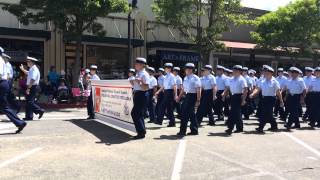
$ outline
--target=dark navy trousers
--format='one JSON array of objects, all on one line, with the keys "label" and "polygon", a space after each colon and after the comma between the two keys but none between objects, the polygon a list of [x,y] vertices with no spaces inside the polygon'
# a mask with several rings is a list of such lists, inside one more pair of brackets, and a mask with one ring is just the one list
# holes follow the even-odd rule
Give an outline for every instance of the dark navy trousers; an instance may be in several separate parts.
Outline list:
[{"label": "dark navy trousers", "polygon": [[147,99],[148,93],[145,91],[135,91],[134,94],[133,101],[134,105],[132,109],[131,114],[136,130],[138,134],[142,135],[146,134],[145,124],[144,119],[144,111],[147,104]]},{"label": "dark navy trousers", "polygon": [[221,90],[217,91],[217,95],[216,93],[217,99],[215,101],[215,102],[214,106],[215,112],[218,116],[218,118],[222,117],[223,115],[223,110],[224,104],[222,94],[224,91],[225,90]]},{"label": "dark navy trousers", "polygon": [[90,118],[94,118],[95,116],[94,111],[93,98],[92,93],[92,89],[90,93],[90,94],[87,100],[87,111],[88,115]]},{"label": "dark navy trousers", "polygon": [[11,78],[9,81],[8,79],[9,86],[8,99],[7,99],[9,104],[10,104],[11,107],[18,111],[19,111],[21,107],[20,106],[18,102],[16,101],[16,97],[12,91],[13,84],[13,80]]},{"label": "dark navy trousers", "polygon": [[4,114],[8,117],[11,122],[15,124],[15,126],[19,127],[20,126],[26,124],[25,122],[21,120],[13,110],[9,108],[7,97],[8,97],[9,90],[9,86],[8,81],[4,80],[0,80],[0,107]]},{"label": "dark navy trousers", "polygon": [[169,125],[175,125],[175,119],[173,111],[174,111],[174,90],[170,90],[165,90],[164,92],[164,96],[159,108],[157,120],[158,123],[162,123],[164,118],[165,112],[169,120]]},{"label": "dark navy trousers", "polygon": [[155,107],[153,97],[154,90],[153,89],[149,89],[148,92],[148,99],[147,108],[149,113],[149,117],[150,121],[155,122]]},{"label": "dark navy trousers", "polygon": [[277,129],[277,123],[273,115],[273,109],[275,105],[276,99],[276,97],[270,96],[265,96],[261,98],[262,103],[261,101],[262,106],[261,111],[261,115],[259,118],[259,129],[263,129],[265,127],[266,123],[270,123],[272,129]]},{"label": "dark navy trousers", "polygon": [[310,126],[314,127],[317,122],[318,127],[320,124],[320,109],[319,111],[320,103],[320,92],[311,92],[309,96],[310,96],[310,107],[309,112],[310,122]]},{"label": "dark navy trousers", "polygon": [[198,123],[196,117],[195,110],[195,106],[197,98],[197,94],[195,93],[188,93],[190,94],[186,94],[185,98],[182,104],[182,110],[181,108],[182,116],[181,120],[180,133],[181,133],[185,134],[187,129],[188,123],[189,120],[190,122],[190,129],[192,133],[198,133]]},{"label": "dark navy trousers", "polygon": [[199,107],[198,107],[196,115],[199,126],[202,122],[203,118],[204,117],[208,115],[209,121],[209,123],[214,123],[213,112],[212,113],[213,103],[213,90],[211,89],[209,90],[203,90],[201,96],[202,94],[201,98]]},{"label": "dark navy trousers", "polygon": [[40,106],[35,103],[36,94],[38,90],[38,86],[37,85],[33,85],[30,90],[30,91],[29,95],[26,95],[26,117],[24,118],[29,119],[33,119],[33,113],[38,114],[44,111],[44,110],[40,108]]},{"label": "dark navy trousers", "polygon": [[301,94],[297,94],[293,95],[289,94],[287,98],[288,108],[289,117],[288,118],[287,127],[289,127],[289,129],[292,125],[294,123],[296,127],[300,127],[300,125],[299,118],[300,114],[299,110],[301,105],[300,102]]},{"label": "dark navy trousers", "polygon": [[233,130],[235,125],[236,127],[236,129],[242,131],[243,129],[242,113],[241,110],[242,94],[236,94],[231,96],[230,101],[231,106],[229,118],[227,124],[229,130]]}]

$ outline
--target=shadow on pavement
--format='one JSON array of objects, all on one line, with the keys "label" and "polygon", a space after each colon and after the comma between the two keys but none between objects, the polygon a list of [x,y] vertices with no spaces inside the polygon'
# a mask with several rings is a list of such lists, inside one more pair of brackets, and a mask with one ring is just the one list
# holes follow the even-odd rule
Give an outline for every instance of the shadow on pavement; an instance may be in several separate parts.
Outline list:
[{"label": "shadow on pavement", "polygon": [[227,133],[223,132],[219,132],[215,133],[209,133],[208,136],[213,136],[226,137],[230,137]]},{"label": "shadow on pavement", "polygon": [[129,141],[132,139],[130,135],[126,133],[95,121],[94,120],[78,119],[74,119],[72,120],[65,120],[74,124],[90,133],[100,139],[100,142],[95,142],[98,143],[103,143],[107,145],[117,144],[121,144]]},{"label": "shadow on pavement", "polygon": [[183,137],[176,135],[162,135],[158,138],[153,138],[156,140],[178,140],[183,139]]}]

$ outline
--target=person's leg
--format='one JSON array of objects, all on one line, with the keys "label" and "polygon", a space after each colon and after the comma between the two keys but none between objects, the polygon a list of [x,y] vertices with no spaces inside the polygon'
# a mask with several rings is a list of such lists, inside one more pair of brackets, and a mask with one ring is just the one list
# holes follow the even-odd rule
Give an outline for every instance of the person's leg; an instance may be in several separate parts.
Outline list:
[{"label": "person's leg", "polygon": [[263,107],[260,111],[259,122],[259,128],[258,126],[257,131],[262,132],[263,132],[263,130],[266,124],[266,119],[267,111],[265,107],[268,104],[266,104],[267,102],[265,98],[261,98],[261,100],[260,98],[261,104],[264,108]]},{"label": "person's leg", "polygon": [[235,116],[236,132],[242,132],[243,130],[243,123],[241,111],[241,96],[235,96],[237,97],[236,100],[236,104],[234,112],[235,112]]},{"label": "person's leg", "polygon": [[150,121],[148,122],[155,122],[155,110],[153,98],[153,90],[149,90],[148,94],[148,98],[147,107],[149,113],[149,117]]},{"label": "person's leg", "polygon": [[190,103],[189,104],[189,99],[190,99],[188,95],[186,95],[186,97],[183,102],[181,108],[182,118],[181,116],[180,130],[178,134],[179,135],[184,135],[186,134],[188,121],[189,116],[188,107]]},{"label": "person's leg", "polygon": [[[237,99],[235,96],[231,96],[230,102],[231,106],[230,111],[229,118],[227,122],[227,128],[228,126],[227,133],[231,134],[234,128],[237,116],[240,116],[237,113],[238,110]],[[240,112],[241,114],[241,111]]]},{"label": "person's leg", "polygon": [[159,103],[158,113],[157,116],[157,121],[156,123],[161,125],[163,121],[166,110],[166,106],[168,99],[166,98],[168,98],[165,92],[163,95],[163,97]]},{"label": "person's leg", "polygon": [[131,113],[135,126],[136,130],[138,135],[143,136],[146,134],[144,122],[144,112],[146,104],[147,99],[146,94],[145,92],[137,92],[135,93],[134,102],[134,106]]},{"label": "person's leg", "polygon": [[273,114],[273,110],[276,102],[276,98],[275,97],[271,97],[268,99],[270,99],[268,103],[268,109],[267,107],[268,113],[267,111],[268,117],[268,119],[270,120],[271,128],[269,129],[274,130],[278,130],[278,126],[276,120],[276,119]]},{"label": "person's leg", "polygon": [[172,92],[171,90],[167,92],[167,97],[166,106],[167,112],[167,116],[169,120],[169,126],[175,126],[174,108],[174,95],[173,90]]},{"label": "person's leg", "polygon": [[189,106],[188,105],[189,111],[188,109],[190,121],[190,126],[191,134],[193,135],[197,135],[198,133],[198,122],[196,118],[196,116],[194,111],[195,107],[194,109],[196,103],[197,95],[192,95],[191,98]]},{"label": "person's leg", "polygon": [[200,100],[200,104],[197,109],[196,116],[198,122],[200,126],[201,125],[204,115],[205,117],[206,111],[207,102],[206,100],[207,96],[206,98],[207,95],[202,92],[202,95]]},{"label": "person's leg", "polygon": [[[35,100],[37,93],[38,87],[36,86],[32,86],[31,91],[30,89],[31,98],[32,96],[32,101],[30,102],[32,106],[32,109],[33,113],[38,114],[42,113],[43,111],[44,113],[44,110],[40,108],[40,106],[36,104]],[[92,103],[92,110],[91,110],[94,116],[93,101]]]},{"label": "person's leg", "polygon": [[224,91],[218,91],[216,95],[217,97],[217,99],[215,101],[215,113],[218,117],[218,120],[222,120],[223,114],[223,104],[224,102],[222,100],[222,96],[221,96],[223,92]]},{"label": "person's leg", "polygon": [[310,100],[309,113],[309,117],[310,123],[308,124],[312,127],[315,127],[315,124],[317,120],[317,114],[316,116],[317,107],[316,96],[317,95],[313,94],[308,95],[310,96]]},{"label": "person's leg", "polygon": [[[295,125],[294,127],[296,128],[300,128],[300,122],[299,120],[301,112],[298,112],[298,114],[296,110],[294,113],[294,120],[293,118]],[[294,99],[294,102],[295,108],[300,108],[298,109],[302,108],[300,101],[300,95],[296,95]]]}]

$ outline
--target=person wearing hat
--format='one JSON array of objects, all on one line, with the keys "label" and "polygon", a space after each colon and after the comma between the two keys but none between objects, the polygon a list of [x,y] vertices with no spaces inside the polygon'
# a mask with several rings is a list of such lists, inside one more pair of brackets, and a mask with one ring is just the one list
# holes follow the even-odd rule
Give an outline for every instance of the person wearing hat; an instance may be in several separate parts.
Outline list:
[{"label": "person wearing hat", "polygon": [[[276,78],[277,81],[279,82],[281,94],[282,94],[282,97],[286,97],[286,91],[284,91],[285,83],[286,85],[287,78],[288,77],[284,76],[284,69],[282,68],[278,68],[277,72],[278,76]],[[285,111],[284,107],[281,107],[280,104],[280,100],[281,99],[277,98],[274,110],[274,115],[276,116],[280,115],[280,119],[283,120],[285,120],[286,116],[285,115]]]},{"label": "person wearing hat", "polygon": [[130,68],[128,72],[128,80],[130,83],[132,87],[135,79],[135,69]]},{"label": "person wearing hat", "polygon": [[17,115],[17,113],[12,110],[9,106],[8,100],[7,100],[9,92],[9,86],[8,79],[7,66],[4,59],[3,58],[4,50],[0,47],[0,91],[0,109],[8,118],[18,129],[16,132],[16,133],[20,133],[25,127],[27,124],[27,123],[20,119]]},{"label": "person wearing hat", "polygon": [[134,123],[137,134],[134,138],[135,139],[141,139],[145,138],[146,131],[144,119],[144,111],[147,104],[147,95],[149,87],[150,81],[150,77],[148,73],[147,73],[145,69],[147,62],[146,58],[139,57],[137,58],[136,59],[135,66],[136,74],[133,87],[134,91],[133,102],[133,107],[131,113],[132,118]]},{"label": "person wearing hat", "polygon": [[236,64],[233,68],[233,77],[229,80],[228,85],[228,87],[224,92],[222,96],[225,97],[229,91],[231,95],[231,106],[229,118],[227,124],[228,130],[227,128],[226,133],[230,136],[233,132],[234,127],[236,124],[236,130],[234,133],[238,133],[243,132],[243,123],[242,118],[241,107],[245,105],[248,92],[248,88],[247,83],[245,79],[242,75],[242,66]]},{"label": "person wearing hat", "polygon": [[190,130],[192,131],[187,134],[190,135],[198,135],[198,123],[196,118],[195,109],[195,105],[199,105],[201,97],[201,82],[200,78],[196,75],[194,73],[195,65],[192,63],[187,63],[185,66],[185,76],[183,84],[183,88],[176,100],[178,102],[181,100],[182,96],[185,96],[184,100],[181,107],[182,107],[181,111],[182,115],[180,127],[180,131],[176,134],[179,136],[185,136],[187,131],[188,121],[190,121]]},{"label": "person wearing hat", "polygon": [[[180,67],[174,67],[173,69],[173,73],[176,79],[177,87],[177,95],[181,93],[180,92],[182,88],[182,83],[183,83],[182,79],[179,74],[181,70]],[[175,106],[178,116],[179,119],[181,119],[181,102],[176,102],[175,100]]]},{"label": "person wearing hat", "polygon": [[27,81],[26,100],[26,114],[24,120],[33,120],[33,115],[34,113],[40,116],[37,118],[41,119],[45,111],[38,105],[35,103],[36,93],[37,93],[40,80],[40,72],[36,64],[38,61],[36,58],[30,57],[29,56],[26,58],[27,64],[28,68],[29,66],[29,71],[25,70],[23,65],[20,66],[21,71],[27,74]]},{"label": "person wearing hat", "polygon": [[5,61],[6,65],[7,74],[9,86],[9,90],[8,99],[7,99],[11,107],[12,107],[17,111],[15,112],[19,113],[20,109],[21,108],[19,104],[16,100],[16,98],[12,90],[13,84],[13,76],[14,74],[12,66],[10,62],[8,61],[12,58],[10,56],[4,53],[2,53],[2,56]]},{"label": "person wearing hat", "polygon": [[271,125],[270,131],[277,131],[278,129],[277,123],[274,117],[273,116],[273,110],[276,100],[276,96],[277,96],[280,102],[280,106],[283,107],[284,105],[281,93],[280,85],[278,81],[273,77],[274,69],[270,67],[268,67],[267,69],[266,67],[266,71],[264,74],[264,80],[259,83],[259,85],[253,92],[250,96],[251,100],[253,98],[261,92],[262,96],[261,101],[261,103],[263,107],[261,110],[261,116],[259,116],[259,127],[255,129],[257,132],[262,133],[264,132],[264,127],[268,121]]},{"label": "person wearing hat", "polygon": [[[312,80],[316,77],[314,76],[313,75],[314,69],[310,67],[305,67],[305,76],[303,78],[304,81],[307,89],[309,89],[310,84]],[[308,91],[305,98],[306,110],[303,116],[303,120],[308,120],[309,116],[311,101],[309,92]]]},{"label": "person wearing hat", "polygon": [[213,108],[213,103],[216,98],[216,94],[217,90],[216,85],[216,78],[211,74],[212,70],[213,69],[211,65],[205,65],[203,69],[203,75],[200,79],[201,81],[201,96],[200,105],[198,106],[196,115],[199,126],[201,125],[203,118],[204,117],[208,115],[209,121],[208,125],[212,126],[216,124],[215,123],[212,110]]},{"label": "person wearing hat", "polygon": [[310,106],[309,117],[310,121],[309,125],[313,128],[317,126],[318,127],[320,127],[320,113],[319,109],[320,105],[320,67],[316,67],[314,73],[315,71],[315,78],[310,82],[308,90],[308,93],[310,97]]},{"label": "person wearing hat", "polygon": [[221,96],[225,89],[227,84],[227,80],[228,78],[224,73],[225,68],[222,66],[218,65],[217,67],[216,74],[216,79],[217,91],[216,95],[217,99],[214,102],[214,111],[217,116],[217,121],[223,121],[224,119],[223,110],[224,104],[224,100],[222,96]]},{"label": "person wearing hat", "polygon": [[247,96],[246,103],[242,108],[242,114],[243,114],[245,119],[248,120],[250,116],[253,112],[253,107],[252,103],[253,103],[252,99],[249,98],[249,95],[253,90],[256,85],[254,81],[253,81],[251,77],[249,77],[248,72],[248,67],[243,67],[242,70],[242,75],[245,79],[247,83],[248,87],[248,92]]},{"label": "person wearing hat", "polygon": [[[161,102],[162,102],[164,94],[163,90],[157,94],[156,95],[157,102],[155,107],[155,111],[156,117],[158,116]],[[158,89],[159,91],[162,87],[163,89],[163,85],[165,74],[164,76],[165,72],[163,68],[159,68],[158,71]]]},{"label": "person wearing hat", "polygon": [[98,67],[95,65],[91,65],[90,68],[90,77],[89,84],[90,94],[87,100],[87,108],[88,118],[86,119],[95,119],[94,107],[93,100],[93,95],[91,85],[91,81],[94,80],[100,80],[99,76],[97,75],[97,71]]},{"label": "person wearing hat", "polygon": [[285,126],[289,131],[291,129],[293,124],[295,124],[294,128],[300,128],[299,115],[299,110],[300,106],[304,103],[304,99],[306,95],[306,86],[303,80],[299,75],[301,71],[297,68],[295,67],[291,67],[290,69],[291,75],[291,79],[288,80],[285,86],[285,90],[287,91],[287,97],[286,102],[288,105],[288,111],[289,115],[287,123]]},{"label": "person wearing hat", "polygon": [[166,76],[164,77],[163,86],[156,92],[156,96],[158,96],[161,91],[164,91],[164,96],[162,101],[159,107],[159,110],[156,123],[157,124],[161,126],[164,118],[165,113],[166,114],[169,120],[168,128],[169,127],[175,127],[174,107],[174,99],[176,98],[177,94],[177,85],[175,76],[172,73],[173,68],[173,64],[171,63],[167,63],[163,66],[165,67]]},{"label": "person wearing hat", "polygon": [[154,76],[155,70],[153,67],[148,67],[147,70],[150,76],[149,88],[148,92],[148,96],[147,109],[149,113],[149,123],[154,123],[156,119],[155,112],[154,96],[157,91],[157,80]]}]

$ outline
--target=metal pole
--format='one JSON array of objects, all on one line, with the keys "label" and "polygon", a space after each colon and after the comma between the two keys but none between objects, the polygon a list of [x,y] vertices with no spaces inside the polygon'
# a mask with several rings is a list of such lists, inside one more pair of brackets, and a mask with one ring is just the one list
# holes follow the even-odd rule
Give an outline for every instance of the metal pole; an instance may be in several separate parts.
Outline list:
[{"label": "metal pole", "polygon": [[127,43],[128,47],[128,61],[130,65],[131,63],[132,58],[131,45],[131,12],[129,12],[128,17],[128,43],[127,41],[128,45]]}]

